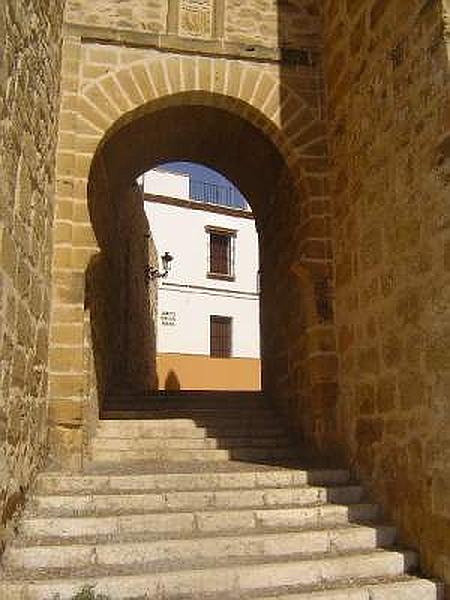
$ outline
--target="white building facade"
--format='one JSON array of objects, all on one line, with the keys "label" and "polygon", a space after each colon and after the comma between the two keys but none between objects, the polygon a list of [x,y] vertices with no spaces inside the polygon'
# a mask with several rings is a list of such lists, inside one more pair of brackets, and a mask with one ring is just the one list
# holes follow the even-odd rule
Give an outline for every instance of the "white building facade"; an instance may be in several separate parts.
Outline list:
[{"label": "white building facade", "polygon": [[[167,252],[173,257],[167,277],[158,279],[157,321],[157,369],[160,389],[260,389],[260,340],[258,270],[258,239],[253,216],[249,210],[190,200],[186,176],[169,173],[161,187],[163,175],[159,173],[144,183],[145,201],[144,205],[155,245],[160,256]],[[172,196],[151,193],[161,189]]]}]

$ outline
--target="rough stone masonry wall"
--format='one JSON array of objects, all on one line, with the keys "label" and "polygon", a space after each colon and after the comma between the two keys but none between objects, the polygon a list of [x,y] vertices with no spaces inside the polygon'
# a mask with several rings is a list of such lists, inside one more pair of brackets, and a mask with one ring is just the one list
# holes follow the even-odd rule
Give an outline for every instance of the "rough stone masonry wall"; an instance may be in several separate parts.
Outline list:
[{"label": "rough stone masonry wall", "polygon": [[117,293],[119,301],[119,314],[115,326],[120,338],[120,343],[116,360],[116,379],[111,380],[116,389],[129,393],[140,393],[157,388],[156,375],[156,333],[153,319],[155,311],[153,305],[156,300],[157,279],[153,280],[149,277],[148,267],[158,266],[159,261],[155,259],[156,250],[153,243],[148,221],[144,211],[144,197],[141,189],[134,185],[116,200],[118,207],[118,237],[114,254],[118,277]]},{"label": "rough stone masonry wall", "polygon": [[260,228],[260,247],[262,307],[262,349],[264,388],[277,403],[305,445],[312,445],[324,454],[332,456],[339,450],[336,412],[337,390],[336,382],[337,372],[336,341],[331,289],[333,268],[330,236],[331,222],[329,197],[319,194],[308,203],[302,202],[304,191],[297,188],[288,172],[284,172],[275,191],[273,208]]},{"label": "rough stone masonry wall", "polygon": [[4,0],[0,3],[0,245],[1,252],[0,273],[0,348],[1,354],[0,379],[0,547],[3,543],[7,522],[23,498],[23,494],[46,455],[47,439],[47,409],[46,404],[51,252],[52,235],[54,171],[59,85],[63,0],[40,1]]},{"label": "rough stone masonry wall", "polygon": [[123,1],[99,0],[82,1],[78,0],[68,0],[65,18],[67,22],[79,23],[87,25],[120,29],[131,29],[153,33],[165,32],[166,28],[168,5],[168,0],[127,0]]},{"label": "rough stone masonry wall", "polygon": [[[191,0],[102,0],[67,0],[66,22],[108,33],[110,39],[123,39],[123,36],[140,41],[152,39],[154,44],[171,45],[189,50],[213,50],[227,46],[236,49],[239,44],[247,45],[248,55],[257,56],[260,48],[276,48],[281,47],[297,49],[316,44],[320,23],[320,8],[316,0],[289,0],[282,3],[275,0]],[[210,43],[202,48],[196,44],[196,40]]]},{"label": "rough stone masonry wall", "polygon": [[224,27],[226,40],[235,42],[252,43],[262,45],[296,48],[302,48],[309,35],[313,40],[320,29],[321,17],[320,7],[315,0],[290,1],[280,2],[276,0],[248,0],[244,3],[240,0],[227,0],[225,4],[225,23]]},{"label": "rough stone masonry wall", "polygon": [[424,567],[450,583],[450,219],[448,200],[449,177],[445,170],[450,144],[441,141],[448,130],[448,62],[444,44],[440,1],[418,0],[406,2],[394,0],[327,1],[325,7],[329,125],[333,173],[336,273],[336,312],[340,366],[340,421],[349,456],[400,528],[407,543],[420,548]]},{"label": "rough stone masonry wall", "polygon": [[106,394],[125,392],[141,392],[157,388],[156,377],[156,341],[154,317],[156,300],[156,282],[148,277],[148,267],[159,263],[144,209],[143,192],[136,186],[109,190],[105,177],[102,156],[96,158],[90,182],[90,199],[93,217],[97,208],[104,202],[106,210],[96,214],[94,220],[100,245],[98,251],[92,254],[86,272],[85,307],[89,312],[89,327],[93,348],[93,365],[100,409]]},{"label": "rough stone masonry wall", "polygon": [[[88,457],[92,438],[95,434],[99,413],[107,393],[139,392],[157,389],[156,360],[156,330],[157,281],[147,277],[147,268],[158,264],[158,256],[144,209],[143,192],[135,185],[124,190],[110,190],[106,177],[101,153],[94,163],[89,189],[89,195],[92,206],[92,216],[100,246],[97,252],[92,252],[86,271],[84,292],[86,361],[85,404],[82,412],[84,417],[83,440]],[[61,445],[58,455],[59,460],[65,459],[69,462],[74,459],[72,444],[63,443],[68,440],[63,427],[55,418],[52,431],[53,451],[56,443]],[[64,405],[63,417],[74,415],[79,426],[78,411],[73,409],[73,402],[61,400]],[[97,210],[104,205],[105,211]],[[81,395],[77,404],[84,400]]]}]

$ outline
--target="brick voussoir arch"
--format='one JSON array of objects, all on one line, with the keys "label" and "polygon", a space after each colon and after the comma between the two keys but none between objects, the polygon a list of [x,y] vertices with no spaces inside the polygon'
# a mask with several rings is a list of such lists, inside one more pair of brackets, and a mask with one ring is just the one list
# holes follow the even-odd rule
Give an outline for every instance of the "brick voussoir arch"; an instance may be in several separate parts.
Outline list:
[{"label": "brick voussoir arch", "polygon": [[[223,108],[251,122],[269,137],[285,159],[287,165],[295,164],[296,179],[302,180],[301,189],[308,194],[307,178],[301,166],[303,146],[298,144],[298,127],[309,128],[314,122],[319,123],[306,103],[293,89],[279,81],[277,75],[266,70],[259,65],[254,66],[242,61],[196,57],[171,57],[132,62],[125,67],[107,74],[84,88],[79,98],[79,133],[83,134],[83,121],[90,130],[91,139],[95,136],[98,147],[127,122],[134,120],[137,116],[176,104],[202,104]],[[281,118],[282,106],[292,103],[295,98],[296,111],[286,119],[297,127],[289,127],[290,136],[284,133]],[[92,135],[93,128],[97,133]]]}]

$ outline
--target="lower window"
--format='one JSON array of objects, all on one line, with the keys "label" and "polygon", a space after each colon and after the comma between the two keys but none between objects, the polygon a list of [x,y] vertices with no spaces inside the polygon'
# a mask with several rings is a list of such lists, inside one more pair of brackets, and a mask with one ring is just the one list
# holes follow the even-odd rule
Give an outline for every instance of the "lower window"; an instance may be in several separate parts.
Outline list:
[{"label": "lower window", "polygon": [[232,354],[232,321],[231,317],[211,315],[210,318],[210,356],[220,358],[229,358]]}]

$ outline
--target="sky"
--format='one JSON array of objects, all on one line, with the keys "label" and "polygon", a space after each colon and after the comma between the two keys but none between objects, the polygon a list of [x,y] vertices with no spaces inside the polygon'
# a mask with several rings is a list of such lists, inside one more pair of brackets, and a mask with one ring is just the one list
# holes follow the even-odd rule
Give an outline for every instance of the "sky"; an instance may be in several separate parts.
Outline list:
[{"label": "sky", "polygon": [[237,206],[242,206],[246,201],[246,200],[237,187],[232,184],[228,179],[216,171],[200,164],[184,161],[180,161],[176,162],[171,162],[162,164],[158,166],[159,168],[190,175],[191,180],[209,183],[233,189],[233,197]]}]

